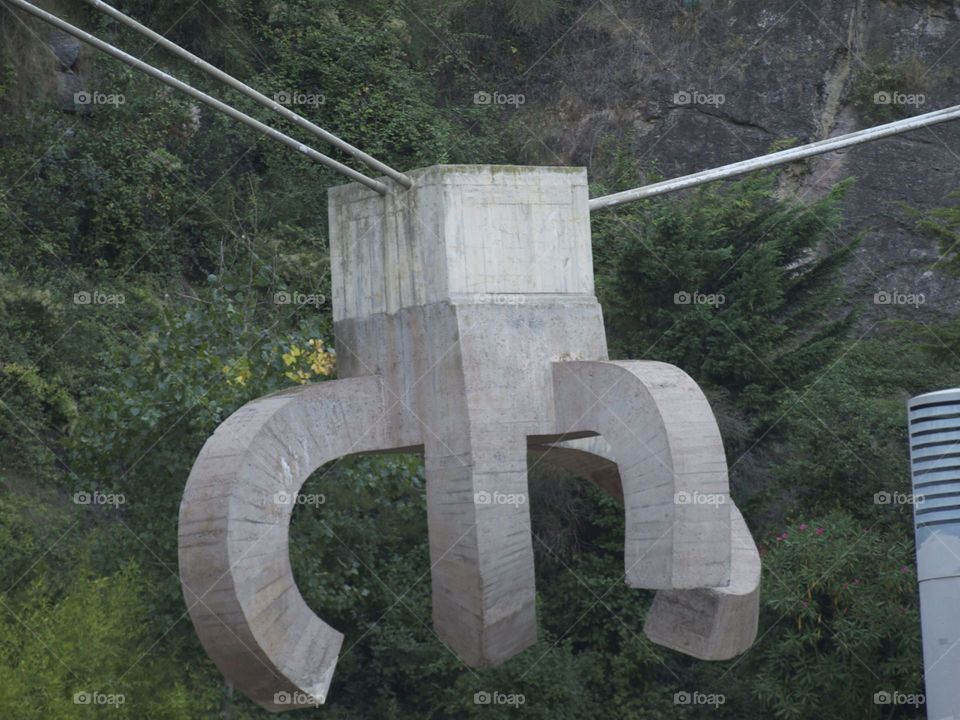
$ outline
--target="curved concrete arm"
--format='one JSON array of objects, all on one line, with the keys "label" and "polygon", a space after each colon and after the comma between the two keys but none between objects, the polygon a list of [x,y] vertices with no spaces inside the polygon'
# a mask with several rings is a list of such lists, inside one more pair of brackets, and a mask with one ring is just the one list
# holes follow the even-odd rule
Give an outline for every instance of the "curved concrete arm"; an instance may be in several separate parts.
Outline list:
[{"label": "curved concrete arm", "polygon": [[324,463],[351,454],[401,448],[418,442],[389,436],[384,419],[384,392],[379,377],[365,377],[308,385],[255,400],[232,414],[206,443],[192,469],[181,504],[179,524],[179,552],[181,579],[189,612],[204,647],[223,674],[258,705],[274,711],[310,706],[324,702],[344,637],[318,617],[306,604],[295,584],[288,553],[289,524],[296,498],[304,481]]},{"label": "curved concrete arm", "polygon": [[[644,625],[644,633],[655,643],[700,659],[712,661],[726,660],[747,651],[757,637],[761,575],[761,563],[758,551],[742,515],[731,500],[731,582],[723,587],[658,591]],[[616,500],[623,502],[621,477],[610,445],[600,436],[532,447],[531,452],[539,456],[543,462],[559,467],[588,479]]]},{"label": "curved concrete arm", "polygon": [[558,432],[566,434],[589,431],[600,434],[609,445],[620,474],[626,516],[625,573],[629,587],[654,589],[679,589],[725,586],[730,582],[731,530],[727,467],[721,436],[709,404],[697,384],[677,367],[657,362],[627,361],[579,361],[553,363],[553,378]]},{"label": "curved concrete arm", "polygon": [[715,661],[728,660],[746,651],[756,639],[758,628],[761,569],[760,557],[750,532],[738,508],[731,503],[731,542],[733,551],[731,581],[727,587],[658,591],[644,623],[644,632],[649,639],[658,644],[703,660]]}]

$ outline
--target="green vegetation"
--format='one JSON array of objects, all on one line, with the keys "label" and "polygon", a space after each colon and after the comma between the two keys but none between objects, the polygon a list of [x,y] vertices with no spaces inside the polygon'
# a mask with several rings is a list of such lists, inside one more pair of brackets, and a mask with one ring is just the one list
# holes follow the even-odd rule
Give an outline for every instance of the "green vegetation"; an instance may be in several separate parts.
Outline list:
[{"label": "green vegetation", "polygon": [[860,69],[852,89],[852,103],[864,117],[875,123],[891,122],[913,114],[919,114],[933,109],[925,106],[932,92],[937,86],[936,77],[932,76],[926,64],[914,57],[899,62],[877,61]]},{"label": "green vegetation", "polygon": [[[960,327],[902,323],[855,329],[861,300],[843,297],[838,277],[858,239],[841,236],[838,208],[846,183],[820,201],[804,204],[779,198],[763,176],[685,196],[633,205],[594,217],[595,266],[613,354],[677,363],[705,387],[721,420],[736,496],[765,555],[760,638],[756,646],[736,661],[708,664],[654,646],[641,633],[651,594],[626,589],[622,581],[623,510],[614,501],[577,479],[535,473],[531,485],[539,595],[540,641],[494,671],[470,672],[431,632],[423,464],[406,456],[353,459],[322,469],[303,490],[327,498],[322,508],[298,507],[292,529],[291,558],[304,598],[347,637],[328,704],[302,718],[585,718],[912,718],[912,707],[875,707],[876,691],[922,692],[910,507],[875,504],[874,494],[908,490],[904,400],[914,393],[959,383]],[[80,60],[84,88],[124,96],[125,103],[66,113],[53,101],[52,60],[32,44],[30,32],[4,11],[0,16],[0,149],[0,654],[0,716],[7,718],[264,718],[268,715],[226,686],[189,626],[177,576],[176,524],[182,486],[198,450],[216,426],[243,403],[276,389],[333,375],[325,191],[341,179],[103,58]],[[509,89],[512,70],[539,57],[549,30],[575,10],[565,1],[230,0],[213,5],[135,0],[122,9],[268,93],[292,92],[323,98],[299,111],[398,168],[449,162],[550,162],[514,139],[506,111],[472,102],[478,90]],[[115,25],[85,11],[71,18],[209,90],[210,83]],[[640,183],[639,169],[616,153],[601,180],[608,192]],[[938,233],[952,250],[958,226],[955,208],[930,215],[921,229]],[[474,693],[493,690],[524,696],[522,707],[475,705]],[[724,695],[717,708],[676,705],[678,691]],[[78,692],[114,697],[111,708],[74,701]],[[307,305],[277,302],[286,292],[312,297]],[[247,100],[224,91],[242,110],[263,117]],[[76,494],[114,499],[109,503],[76,503]]]},{"label": "green vegetation", "polygon": [[683,368],[700,382],[734,393],[743,411],[757,417],[778,402],[781,394],[818,368],[835,352],[852,316],[842,311],[836,269],[849,258],[855,242],[846,245],[832,234],[837,221],[836,204],[846,186],[840,186],[824,199],[809,206],[773,201],[774,177],[756,176],[724,190],[715,186],[704,189],[693,203],[663,202],[645,206],[641,204],[595,218],[598,272],[612,352],[623,357],[643,357],[649,353]]},{"label": "green vegetation", "polygon": [[918,221],[918,228],[939,241],[942,254],[948,267],[955,273],[960,271],[960,258],[957,253],[960,249],[960,190],[951,195],[952,202],[949,206],[935,209],[921,215]]}]

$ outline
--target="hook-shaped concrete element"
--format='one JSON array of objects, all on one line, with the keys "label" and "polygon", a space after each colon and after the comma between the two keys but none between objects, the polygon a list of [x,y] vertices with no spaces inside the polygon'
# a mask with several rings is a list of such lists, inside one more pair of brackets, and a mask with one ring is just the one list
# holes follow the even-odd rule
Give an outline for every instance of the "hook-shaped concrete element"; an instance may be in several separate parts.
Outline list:
[{"label": "hook-shaped concrete element", "polygon": [[567,362],[554,364],[554,388],[558,429],[562,432],[594,431],[608,442],[619,471],[626,515],[625,578],[630,587],[656,589],[681,589],[722,586],[730,581],[730,503],[726,461],[719,430],[709,405],[698,385],[678,368],[661,362]]},{"label": "hook-shaped concrete element", "polygon": [[255,400],[231,415],[207,441],[191,471],[182,500],[179,521],[179,554],[184,598],[203,646],[221,671],[241,691],[266,709],[281,710],[320,704],[326,696],[343,637],[308,608],[294,582],[288,552],[289,524],[298,493],[305,480],[322,464],[353,454],[401,447],[406,443],[384,424],[384,392],[380,378],[366,377],[299,387]]},{"label": "hook-shaped concrete element", "polygon": [[[731,499],[730,504],[730,583],[725,585],[682,590],[658,590],[643,626],[644,634],[655,643],[703,660],[714,661],[728,660],[746,651],[756,639],[758,626],[761,562],[757,548],[740,511]],[[599,436],[534,447],[530,449],[538,460],[589,480],[617,501],[624,503],[623,481],[611,445]]]},{"label": "hook-shaped concrete element", "polygon": [[181,508],[180,559],[186,602],[205,647],[223,673],[258,704],[273,711],[312,704],[325,698],[343,637],[309,610],[296,588],[286,553],[290,509],[272,500],[279,492],[288,500],[316,467],[338,457],[365,452],[416,451],[425,455],[434,629],[443,642],[471,667],[496,666],[536,642],[534,569],[527,484],[527,451],[542,452],[577,470],[575,443],[605,443],[610,456],[579,452],[604,466],[592,474],[626,502],[625,575],[629,585],[660,590],[644,629],[653,640],[701,658],[730,657],[753,641],[756,615],[756,550],[729,496],[722,442],[709,406],[696,384],[678,369],[659,363],[609,363],[601,310],[594,294],[586,176],[581,169],[468,166],[440,166],[410,173],[413,189],[383,197],[358,184],[331,190],[329,206],[334,323],[340,379],[259,399],[236,411],[207,442],[191,473]]}]

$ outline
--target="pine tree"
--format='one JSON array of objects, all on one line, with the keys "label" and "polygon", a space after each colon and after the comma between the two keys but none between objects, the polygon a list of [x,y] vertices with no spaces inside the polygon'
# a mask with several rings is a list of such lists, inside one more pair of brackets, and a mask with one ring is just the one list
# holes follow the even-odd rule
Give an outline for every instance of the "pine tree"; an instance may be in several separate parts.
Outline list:
[{"label": "pine tree", "polygon": [[616,357],[659,360],[676,364],[709,388],[725,391],[740,410],[759,420],[764,411],[773,408],[786,390],[800,386],[804,377],[825,365],[838,349],[853,316],[843,305],[838,272],[860,239],[840,237],[838,203],[850,183],[841,183],[821,200],[808,204],[776,198],[774,176],[760,174],[724,187],[710,186],[685,199],[666,198],[595,215],[593,226],[599,296],[603,303],[612,355]]}]

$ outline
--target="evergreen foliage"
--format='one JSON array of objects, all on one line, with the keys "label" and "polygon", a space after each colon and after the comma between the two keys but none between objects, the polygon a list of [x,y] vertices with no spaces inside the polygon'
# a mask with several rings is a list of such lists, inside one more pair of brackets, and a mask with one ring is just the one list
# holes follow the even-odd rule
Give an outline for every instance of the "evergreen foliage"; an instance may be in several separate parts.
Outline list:
[{"label": "evergreen foliage", "polygon": [[[302,718],[615,718],[624,720],[919,717],[915,707],[874,705],[874,692],[922,692],[910,508],[878,504],[875,495],[908,489],[905,400],[918,392],[960,383],[960,326],[883,322],[863,338],[855,303],[842,295],[839,280],[858,238],[842,236],[838,205],[847,184],[805,205],[779,196],[772,176],[751,176],[741,181],[594,215],[593,230],[597,284],[614,356],[676,363],[704,385],[720,418],[738,500],[765,557],[760,637],[755,648],[729,663],[703,663],[654,646],[641,633],[652,595],[623,585],[623,508],[589,484],[537,470],[531,481],[540,642],[495,670],[469,671],[431,631],[423,463],[406,455],[352,459],[321,468],[303,489],[326,502],[297,508],[291,530],[291,560],[304,598],[347,638],[326,707],[298,713]],[[66,113],[54,100],[53,61],[32,35],[46,30],[0,11],[0,483],[0,717],[18,720],[91,717],[249,720],[269,715],[226,687],[189,625],[177,575],[176,522],[184,480],[205,438],[235,409],[268,391],[333,376],[325,191],[343,180],[105,59],[82,55],[78,71],[87,89],[124,95],[124,104]],[[580,5],[566,0],[279,0],[225,0],[215,4],[130,0],[122,10],[265,92],[311,95],[316,103],[295,109],[399,169],[456,162],[544,162],[515,139],[508,112],[472,102],[477,91],[510,89],[516,69],[536,60],[559,23],[576,20]],[[47,6],[265,120],[263,111],[75,2]],[[632,187],[654,177],[610,142],[594,194]],[[950,261],[960,225],[955,207],[925,215],[918,232],[936,232]],[[675,694],[693,691],[725,697],[717,707],[681,707]],[[520,707],[475,705],[476,692],[523,695]],[[77,492],[124,497],[108,507],[73,502]],[[85,691],[125,697],[110,707],[74,701]],[[305,305],[277,302],[293,292],[313,298]]]}]

